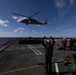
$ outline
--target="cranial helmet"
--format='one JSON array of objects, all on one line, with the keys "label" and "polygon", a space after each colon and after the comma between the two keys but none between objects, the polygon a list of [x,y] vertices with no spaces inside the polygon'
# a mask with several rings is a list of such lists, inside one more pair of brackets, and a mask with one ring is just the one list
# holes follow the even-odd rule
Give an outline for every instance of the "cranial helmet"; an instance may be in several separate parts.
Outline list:
[{"label": "cranial helmet", "polygon": [[66,37],[62,38],[65,39],[65,38]]},{"label": "cranial helmet", "polygon": [[51,40],[47,39],[49,40],[46,40],[47,43],[51,43]]}]

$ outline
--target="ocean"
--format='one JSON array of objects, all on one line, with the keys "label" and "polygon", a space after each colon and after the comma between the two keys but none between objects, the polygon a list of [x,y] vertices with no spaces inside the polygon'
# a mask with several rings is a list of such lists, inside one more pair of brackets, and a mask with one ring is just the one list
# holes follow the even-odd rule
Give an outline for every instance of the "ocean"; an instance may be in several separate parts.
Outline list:
[{"label": "ocean", "polygon": [[11,42],[17,39],[18,38],[7,38],[4,37],[0,38],[0,48],[2,48],[2,47],[10,42]]}]

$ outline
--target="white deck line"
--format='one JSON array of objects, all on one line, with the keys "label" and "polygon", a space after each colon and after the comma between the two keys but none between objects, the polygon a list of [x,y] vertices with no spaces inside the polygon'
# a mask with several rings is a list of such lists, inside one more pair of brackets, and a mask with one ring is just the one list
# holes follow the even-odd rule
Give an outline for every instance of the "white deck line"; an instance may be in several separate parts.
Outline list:
[{"label": "white deck line", "polygon": [[42,54],[40,51],[31,45],[33,49],[34,48],[39,54]]},{"label": "white deck line", "polygon": [[56,75],[60,75],[59,74],[58,64],[56,63],[55,63]]},{"label": "white deck line", "polygon": [[31,50],[37,55],[40,55],[29,45],[28,45]]},{"label": "white deck line", "polygon": [[9,43],[1,48],[0,51],[1,51],[14,42],[16,41],[13,41]]}]

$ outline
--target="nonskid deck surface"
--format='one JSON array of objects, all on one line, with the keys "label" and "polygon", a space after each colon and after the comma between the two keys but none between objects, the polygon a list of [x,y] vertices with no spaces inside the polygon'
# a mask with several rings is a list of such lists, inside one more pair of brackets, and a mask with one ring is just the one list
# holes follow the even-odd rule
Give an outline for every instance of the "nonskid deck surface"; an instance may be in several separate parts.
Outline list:
[{"label": "nonskid deck surface", "polygon": [[[45,73],[45,65],[38,65],[38,63],[44,63],[45,58],[44,57],[44,49],[42,45],[40,44],[20,44],[19,45],[18,40],[16,41],[9,46],[0,53],[0,75],[44,75]],[[73,75],[72,64],[66,65],[68,66],[64,65],[64,63],[57,63],[57,61],[65,58],[65,56],[69,55],[67,54],[71,54],[75,51],[70,51],[58,50],[54,50],[53,56],[52,59],[52,63],[53,61],[52,66],[53,75]]]}]

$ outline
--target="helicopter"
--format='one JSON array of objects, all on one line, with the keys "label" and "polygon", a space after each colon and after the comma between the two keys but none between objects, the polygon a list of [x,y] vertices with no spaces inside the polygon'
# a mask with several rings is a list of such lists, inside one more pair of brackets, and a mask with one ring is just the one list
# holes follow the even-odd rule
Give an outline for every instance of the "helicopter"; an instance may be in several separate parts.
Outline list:
[{"label": "helicopter", "polygon": [[40,12],[41,11],[38,11],[30,17],[28,16],[21,15],[16,13],[11,13],[18,16],[22,16],[18,19],[18,22],[21,22],[27,24],[25,25],[31,24],[35,24],[42,25],[42,26],[49,23],[46,23],[49,21],[47,20],[43,21],[45,22],[36,21],[38,20],[31,18],[34,16]]}]

